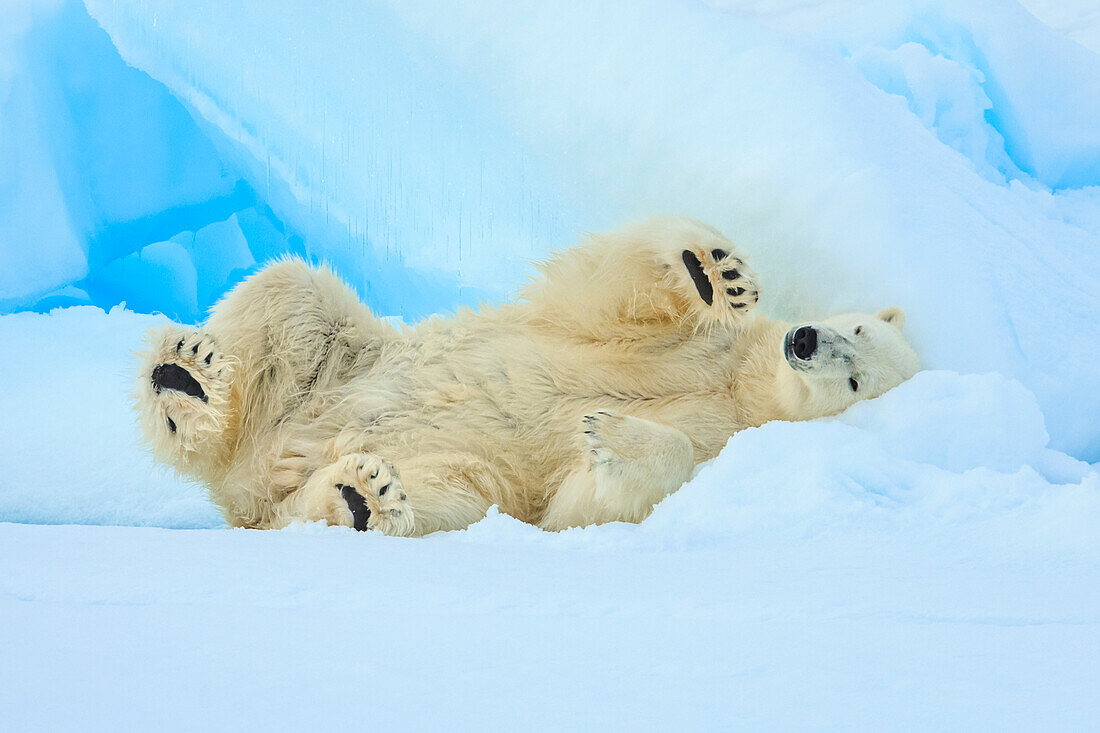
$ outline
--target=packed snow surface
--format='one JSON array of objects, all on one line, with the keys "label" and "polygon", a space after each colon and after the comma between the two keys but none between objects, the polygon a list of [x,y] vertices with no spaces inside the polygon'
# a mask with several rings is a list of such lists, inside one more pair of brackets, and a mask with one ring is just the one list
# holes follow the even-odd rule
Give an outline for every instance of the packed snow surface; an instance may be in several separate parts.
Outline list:
[{"label": "packed snow surface", "polygon": [[[740,728],[1081,729],[1095,727],[1100,664],[1100,363],[1094,348],[1100,294],[1100,15],[1082,2],[783,0],[608,2],[227,2],[223,0],[25,0],[0,3],[0,632],[0,727],[15,730],[316,728],[701,729]],[[166,317],[194,324],[232,284],[284,251],[331,262],[376,311],[410,319],[510,293],[532,270],[530,261],[593,231],[665,211],[692,214],[719,227],[748,253],[764,282],[764,309],[791,320],[900,304],[926,371],[888,394],[831,419],[745,430],[641,525],[613,525],[548,535],[495,512],[468,530],[409,541],[310,525],[279,532],[227,531],[200,487],[175,478],[138,447],[128,397],[142,332]]]}]

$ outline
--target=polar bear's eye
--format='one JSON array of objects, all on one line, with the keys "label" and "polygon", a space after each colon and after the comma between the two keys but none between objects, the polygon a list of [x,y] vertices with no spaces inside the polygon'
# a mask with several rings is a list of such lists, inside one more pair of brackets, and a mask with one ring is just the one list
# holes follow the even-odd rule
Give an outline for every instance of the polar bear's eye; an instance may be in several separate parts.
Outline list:
[{"label": "polar bear's eye", "polygon": [[861,334],[863,330],[862,326],[857,326],[854,332],[857,336]]},{"label": "polar bear's eye", "polygon": [[849,381],[849,385],[852,391],[854,392],[858,391],[859,386],[857,381],[854,377],[850,377]]}]

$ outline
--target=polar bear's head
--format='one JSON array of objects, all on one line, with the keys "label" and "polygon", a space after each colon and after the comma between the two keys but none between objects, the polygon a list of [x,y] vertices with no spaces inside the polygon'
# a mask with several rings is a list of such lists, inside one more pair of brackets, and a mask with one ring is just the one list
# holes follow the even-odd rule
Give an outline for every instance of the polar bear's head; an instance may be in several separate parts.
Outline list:
[{"label": "polar bear's head", "polygon": [[792,387],[786,391],[799,408],[790,410],[802,417],[816,417],[838,413],[858,401],[879,396],[914,375],[919,369],[918,357],[902,333],[906,313],[899,307],[889,307],[876,314],[846,314],[834,316],[823,321],[798,324],[786,332],[783,342],[783,356],[789,369],[782,379]]}]

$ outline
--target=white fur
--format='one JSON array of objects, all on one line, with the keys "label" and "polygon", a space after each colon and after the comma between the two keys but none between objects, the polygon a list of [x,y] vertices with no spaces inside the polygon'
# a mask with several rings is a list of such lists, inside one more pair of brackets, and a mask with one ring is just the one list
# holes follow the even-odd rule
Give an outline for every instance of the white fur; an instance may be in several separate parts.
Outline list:
[{"label": "white fur", "polygon": [[[916,373],[916,356],[900,334],[905,315],[896,307],[874,315],[840,315],[815,325],[822,335],[821,353],[807,363],[784,358],[784,339],[791,327],[753,313],[760,291],[754,274],[732,243],[715,230],[690,219],[670,217],[590,240],[551,259],[515,303],[396,330],[375,317],[333,273],[290,259],[271,265],[228,293],[198,332],[170,329],[153,334],[141,364],[135,396],[144,435],[158,457],[209,486],[211,496],[234,527],[280,527],[297,520],[351,525],[353,517],[336,486],[354,486],[371,510],[370,527],[390,534],[415,535],[470,525],[492,506],[550,530],[613,521],[642,521],[657,501],[683,484],[695,464],[713,457],[736,431],[774,419],[803,420],[840,412],[856,400],[876,396]],[[171,390],[154,391],[150,374],[163,363],[176,363],[191,372],[208,396],[206,402]],[[707,305],[684,263],[693,257],[714,296]]]}]

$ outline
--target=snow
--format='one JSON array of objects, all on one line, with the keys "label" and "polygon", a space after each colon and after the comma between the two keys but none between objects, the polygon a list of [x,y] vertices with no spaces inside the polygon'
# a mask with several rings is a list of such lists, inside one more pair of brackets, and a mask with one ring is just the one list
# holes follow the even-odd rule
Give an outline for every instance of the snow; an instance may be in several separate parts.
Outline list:
[{"label": "snow", "polygon": [[161,318],[139,315],[117,308],[108,313],[88,306],[57,310],[51,315],[20,313],[0,317],[0,383],[5,387],[0,393],[0,511],[1,521],[54,524],[111,524],[171,527],[220,527],[221,517],[198,487],[182,483],[138,447],[137,431],[129,399],[135,377],[133,352],[141,346],[142,331],[164,322]]},{"label": "snow", "polygon": [[1083,46],[1100,54],[1100,6],[1091,0],[1023,0],[1022,4],[1034,15],[1048,25],[1063,32]]},{"label": "snow", "polygon": [[[367,726],[394,729],[738,729],[832,727],[871,729],[1088,729],[1097,713],[1095,566],[1043,560],[989,570],[885,538],[863,546],[773,545],[737,551],[638,551],[593,544],[492,542],[443,537],[405,541],[335,530],[316,533],[10,526],[0,533],[0,565],[18,552],[19,568],[4,567],[1,640],[9,659],[25,661],[0,667],[0,707],[12,729],[283,729],[342,730]],[[56,581],[59,564],[66,566],[65,582]]]},{"label": "snow", "polygon": [[[643,728],[1084,729],[1095,724],[1100,620],[1100,366],[1091,344],[1100,307],[1100,19],[1090,1],[736,0],[534,4],[522,2],[243,3],[208,0],[24,0],[0,4],[0,650],[0,718],[9,729],[402,728]],[[128,399],[142,331],[169,318],[192,324],[239,279],[284,251],[332,263],[376,311],[409,320],[511,292],[531,271],[530,261],[591,231],[663,211],[690,213],[723,229],[753,257],[770,314],[793,319],[900,304],[926,371],[890,393],[828,420],[747,429],[645,522],[547,534],[495,512],[468,530],[408,541],[312,525],[265,533],[225,529],[201,488],[171,475],[138,446]]]}]

